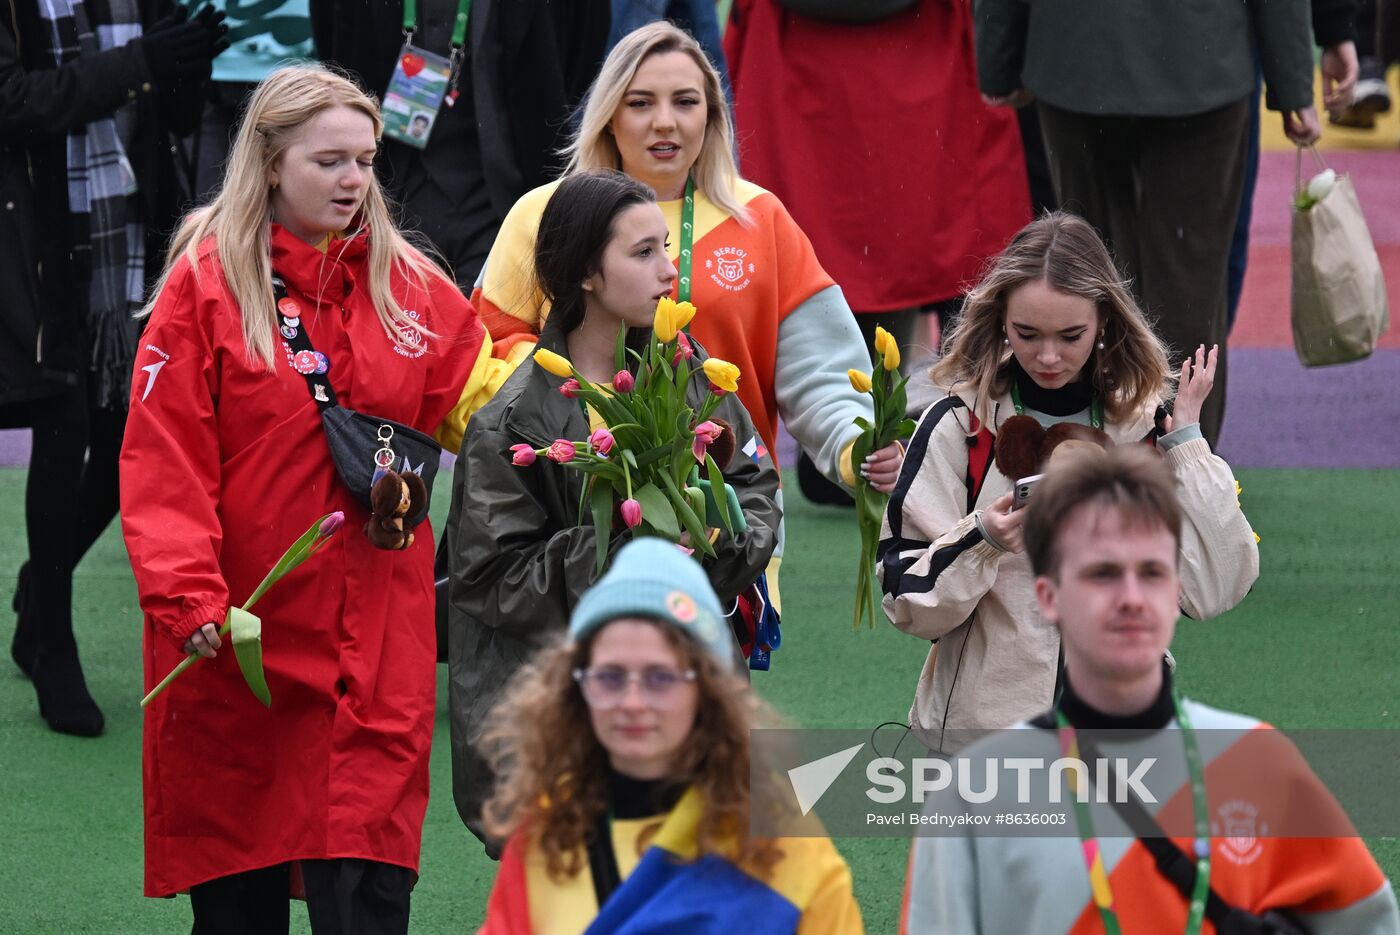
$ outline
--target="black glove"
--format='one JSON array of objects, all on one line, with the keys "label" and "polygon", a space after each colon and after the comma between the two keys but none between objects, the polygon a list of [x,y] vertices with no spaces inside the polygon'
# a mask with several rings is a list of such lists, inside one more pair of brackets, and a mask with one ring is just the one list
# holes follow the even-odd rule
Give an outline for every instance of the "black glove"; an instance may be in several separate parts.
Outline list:
[{"label": "black glove", "polygon": [[210,75],[212,59],[229,46],[224,13],[207,4],[191,19],[185,6],[177,4],[172,15],[154,24],[140,39],[143,53],[153,77],[159,82],[171,82],[183,79],[205,79]]}]

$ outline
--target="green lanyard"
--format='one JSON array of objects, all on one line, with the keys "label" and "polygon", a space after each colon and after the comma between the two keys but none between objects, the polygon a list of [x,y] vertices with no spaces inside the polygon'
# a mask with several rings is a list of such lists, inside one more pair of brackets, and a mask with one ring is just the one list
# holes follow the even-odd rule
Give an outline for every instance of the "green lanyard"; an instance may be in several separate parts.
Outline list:
[{"label": "green lanyard", "polygon": [[[472,0],[458,0],[458,6],[451,35],[449,59],[451,68],[448,87],[448,96],[449,106],[455,101],[468,21]],[[403,28],[406,41],[410,44],[417,29],[417,0],[404,0]]]},{"label": "green lanyard", "polygon": [[678,301],[684,302],[690,301],[692,260],[694,229],[694,180],[688,177],[684,193],[681,221],[678,280]]},{"label": "green lanyard", "polygon": [[[1195,826],[1193,853],[1196,859],[1196,876],[1188,911],[1185,935],[1199,935],[1202,927],[1210,884],[1210,828],[1202,762],[1190,718],[1174,684],[1171,691],[1175,714],[1182,735],[1192,792]],[[1093,829],[1089,804],[1079,798],[1076,773],[1067,770],[1066,775],[1074,801],[1078,828],[1094,901],[1108,935],[1123,935],[1115,910],[1113,894],[1103,862],[1102,853]],[[1057,705],[1055,712],[1061,748],[1065,756],[1072,759],[1081,759],[1076,731]]]},{"label": "green lanyard", "polygon": [[[1091,396],[1090,415],[1090,424],[1092,428],[1102,429],[1104,424],[1102,404],[1097,394],[1095,393]],[[1024,408],[1020,396],[1018,385],[1013,376],[1010,391],[1014,408],[1017,415],[1024,415]]]}]

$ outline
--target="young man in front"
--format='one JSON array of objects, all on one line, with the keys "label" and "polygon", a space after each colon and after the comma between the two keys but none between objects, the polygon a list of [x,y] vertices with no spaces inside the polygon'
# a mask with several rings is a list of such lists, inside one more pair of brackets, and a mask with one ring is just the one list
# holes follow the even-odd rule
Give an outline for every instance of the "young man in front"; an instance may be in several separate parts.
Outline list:
[{"label": "young man in front", "polygon": [[[1205,932],[1310,933],[1314,935],[1397,935],[1400,917],[1392,888],[1334,799],[1282,735],[1253,719],[1182,699],[1163,660],[1178,618],[1178,557],[1181,516],[1171,473],[1151,449],[1134,445],[1069,452],[1057,459],[1032,499],[1023,533],[1041,614],[1060,631],[1065,667],[1063,692],[1053,710],[1022,728],[988,737],[962,753],[981,777],[984,759],[1036,754],[1047,762],[1064,755],[1093,763],[1142,744],[1176,752],[1157,768],[1170,782],[1150,782],[1158,801],[1148,806],[1133,792],[1126,805],[1076,803],[1074,782],[1064,775],[1063,826],[1015,836],[961,834],[917,839],[910,859],[902,932],[958,935],[1150,935]],[[926,810],[971,810],[950,791],[931,800]],[[1104,791],[1122,790],[1124,760]],[[1096,738],[1117,738],[1121,746],[1098,745]]]}]

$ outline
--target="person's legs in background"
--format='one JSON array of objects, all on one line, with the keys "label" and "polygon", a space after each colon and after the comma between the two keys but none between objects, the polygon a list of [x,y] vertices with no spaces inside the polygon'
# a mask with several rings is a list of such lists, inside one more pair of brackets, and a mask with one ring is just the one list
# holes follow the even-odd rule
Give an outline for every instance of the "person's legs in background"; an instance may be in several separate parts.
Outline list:
[{"label": "person's legs in background", "polygon": [[191,935],[286,935],[289,929],[290,914],[289,891],[289,868],[284,863],[215,879],[190,887],[190,900],[194,919]]},{"label": "person's legs in background", "polygon": [[313,935],[406,935],[409,928],[410,897],[418,875],[406,868],[371,860],[341,858],[330,860],[302,860],[301,866]]},{"label": "person's legs in background", "polygon": [[1214,386],[1201,411],[1201,430],[1213,449],[1217,447],[1224,416],[1228,375],[1227,312],[1228,259],[1243,192],[1251,96],[1247,96],[1234,103],[1203,114],[1177,118],[1143,119],[1139,212],[1152,223],[1142,225],[1136,292],[1162,339],[1169,345],[1173,367],[1201,345],[1220,347]]},{"label": "person's legs in background", "polygon": [[1359,73],[1351,106],[1334,117],[1329,114],[1329,121],[1335,125],[1356,129],[1374,129],[1376,114],[1388,112],[1391,106],[1391,98],[1386,79],[1386,69],[1390,61],[1381,51],[1381,34],[1389,0],[1358,0],[1355,13],[1357,55],[1359,60]]},{"label": "person's legs in background", "polygon": [[[120,424],[100,430],[105,437],[115,436],[115,443],[90,449],[94,422],[103,420],[102,412],[90,409],[86,387],[80,384],[34,407],[31,459],[26,489],[26,522],[29,548],[28,579],[11,653],[24,670],[26,658],[33,660],[27,670],[34,681],[41,714],[55,731],[83,736],[97,736],[105,727],[102,712],[88,692],[72,628],[72,573],[78,559],[115,513],[109,491],[115,488]],[[80,491],[87,489],[107,505],[105,513],[98,513],[99,505],[85,503]],[[24,644],[32,638],[33,654],[29,657]],[[86,540],[79,550],[79,526]]]},{"label": "person's legs in background", "polygon": [[1260,155],[1260,100],[1262,92],[1262,75],[1256,64],[1256,84],[1251,101],[1250,124],[1247,134],[1247,147],[1243,190],[1228,262],[1227,311],[1227,335],[1233,327],[1242,293],[1243,282],[1247,268],[1250,225],[1252,221],[1252,209],[1258,174]]}]

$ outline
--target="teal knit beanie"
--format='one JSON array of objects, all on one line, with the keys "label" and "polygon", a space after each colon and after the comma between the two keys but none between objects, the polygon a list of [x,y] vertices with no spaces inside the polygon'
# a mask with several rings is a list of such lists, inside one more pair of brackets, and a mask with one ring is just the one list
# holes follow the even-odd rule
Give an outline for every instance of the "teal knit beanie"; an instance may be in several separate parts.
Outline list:
[{"label": "teal knit beanie", "polygon": [[569,626],[570,636],[575,642],[612,621],[622,617],[640,617],[668,623],[680,629],[706,650],[727,670],[734,670],[736,656],[734,639],[726,622],[717,597],[700,565],[671,542],[656,537],[642,537],[624,546],[617,554],[610,569],[585,593],[572,613]]}]

